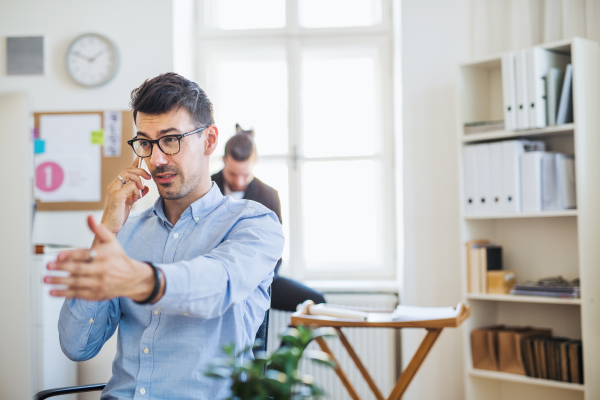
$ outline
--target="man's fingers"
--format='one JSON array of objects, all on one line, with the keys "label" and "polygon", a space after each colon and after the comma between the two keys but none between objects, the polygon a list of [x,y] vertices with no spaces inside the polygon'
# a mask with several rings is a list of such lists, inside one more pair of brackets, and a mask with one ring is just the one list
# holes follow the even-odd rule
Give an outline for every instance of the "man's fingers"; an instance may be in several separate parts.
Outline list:
[{"label": "man's fingers", "polygon": [[106,300],[100,296],[96,291],[85,289],[66,289],[62,290],[58,289],[50,290],[50,295],[54,297],[78,298],[90,301],[95,300]]},{"label": "man's fingers", "polygon": [[98,267],[94,264],[83,262],[66,260],[68,261],[56,262],[51,262],[47,264],[47,269],[50,270],[64,271],[68,272],[72,275],[91,276],[96,275],[98,271]]},{"label": "man's fingers", "polygon": [[77,249],[75,250],[67,251],[59,253],[57,257],[57,261],[61,262],[66,261],[79,261],[84,262],[89,260],[90,256],[90,250],[84,249]]},{"label": "man's fingers", "polygon": [[76,290],[80,289],[89,290],[97,290],[99,286],[99,282],[97,278],[86,277],[76,276],[60,277],[54,276],[44,276],[44,283],[49,284],[60,285],[64,285],[69,286],[63,290]]},{"label": "man's fingers", "polygon": [[125,181],[131,181],[135,183],[138,189],[142,190],[144,186],[142,180],[140,176],[132,172],[128,171],[127,172],[123,171],[121,175]]},{"label": "man's fingers", "polygon": [[133,163],[129,166],[132,167],[137,167],[139,164],[140,157],[138,156],[136,156]]},{"label": "man's fingers", "polygon": [[[103,243],[110,242],[116,240],[115,235],[107,228],[102,225],[97,223],[90,214],[88,217],[88,224],[90,229],[96,236],[96,238],[99,243]],[[136,187],[133,185],[134,189]]]}]

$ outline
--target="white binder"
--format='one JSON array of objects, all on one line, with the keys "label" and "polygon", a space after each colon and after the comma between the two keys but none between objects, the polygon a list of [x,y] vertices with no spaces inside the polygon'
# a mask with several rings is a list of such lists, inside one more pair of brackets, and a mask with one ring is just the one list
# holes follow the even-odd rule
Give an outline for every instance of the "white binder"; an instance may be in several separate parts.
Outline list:
[{"label": "white binder", "polygon": [[476,146],[472,145],[468,145],[463,148],[463,158],[464,164],[463,163],[464,174],[464,215],[472,215],[477,213],[476,189],[477,165]]},{"label": "white binder", "polygon": [[528,91],[529,100],[528,104],[529,124],[529,128],[541,128],[548,125],[547,118],[547,104],[546,81],[549,77],[550,68],[557,68],[560,70],[564,70],[570,61],[570,56],[553,52],[542,48],[534,48],[527,51],[528,85]]},{"label": "white binder", "polygon": [[560,208],[563,209],[573,209],[577,208],[576,188],[575,167],[575,161],[573,156],[562,154],[556,154],[557,179],[559,196]]},{"label": "white binder", "polygon": [[529,115],[527,106],[529,101],[528,92],[528,81],[527,54],[527,50],[523,50],[516,53],[516,76],[517,112],[517,122],[518,124],[517,129],[521,130],[524,129],[529,129]]},{"label": "white binder", "polygon": [[532,152],[527,152],[522,154],[521,159],[521,183],[522,205],[522,211],[527,213],[542,212],[542,162],[545,152],[539,151],[534,151]]},{"label": "white binder", "polygon": [[563,84],[561,92],[561,96],[559,105],[557,113],[557,125],[573,122],[573,116],[572,93],[572,76],[573,72],[572,65],[568,63],[566,70]]},{"label": "white binder", "polygon": [[556,125],[556,120],[561,93],[564,73],[558,68],[550,68],[546,80],[546,97],[547,119],[547,125]]},{"label": "white binder", "polygon": [[541,173],[542,189],[542,210],[559,210],[560,208],[559,191],[557,178],[556,157],[555,153],[545,152],[542,157]]},{"label": "white binder", "polygon": [[501,142],[503,147],[503,172],[502,176],[503,182],[503,212],[509,214],[521,212],[521,187],[520,168],[521,156],[525,151],[524,141],[520,140],[513,140]]},{"label": "white binder", "polygon": [[491,176],[490,169],[490,145],[486,143],[487,144],[479,144],[474,146],[476,149],[477,167],[476,172],[476,192],[477,212],[480,214],[491,214],[492,210],[490,176]]},{"label": "white binder", "polygon": [[501,61],[503,96],[504,110],[505,130],[516,130],[518,126],[517,117],[516,82],[516,57],[514,52],[503,54]]},{"label": "white binder", "polygon": [[491,194],[490,198],[492,203],[491,210],[493,214],[503,214],[505,207],[504,203],[506,198],[503,194],[503,164],[504,154],[503,152],[504,146],[502,142],[490,143],[490,162]]}]

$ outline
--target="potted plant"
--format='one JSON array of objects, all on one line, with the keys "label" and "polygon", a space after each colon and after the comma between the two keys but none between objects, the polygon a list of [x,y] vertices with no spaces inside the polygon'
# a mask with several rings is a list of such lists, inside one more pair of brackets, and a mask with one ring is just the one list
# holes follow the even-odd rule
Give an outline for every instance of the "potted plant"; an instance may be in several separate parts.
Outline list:
[{"label": "potted plant", "polygon": [[301,375],[298,371],[299,363],[302,357],[335,368],[335,363],[329,355],[320,351],[305,350],[306,346],[315,338],[331,336],[338,336],[333,328],[320,328],[314,329],[302,327],[290,327],[281,334],[281,347],[268,356],[263,352],[256,353],[254,360],[242,360],[241,355],[250,350],[250,347],[236,353],[232,344],[223,348],[227,358],[215,361],[206,372],[207,376],[219,379],[231,379],[231,395],[225,400],[261,400],[265,399],[280,400],[292,400],[310,397],[317,398],[324,395],[323,390],[316,384],[311,376]]}]

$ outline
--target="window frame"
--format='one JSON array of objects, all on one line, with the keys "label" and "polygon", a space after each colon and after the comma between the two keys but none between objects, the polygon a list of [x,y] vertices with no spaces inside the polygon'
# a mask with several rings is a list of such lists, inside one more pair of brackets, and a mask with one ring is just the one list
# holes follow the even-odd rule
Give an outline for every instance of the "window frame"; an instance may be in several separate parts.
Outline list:
[{"label": "window frame", "polygon": [[[391,0],[381,0],[382,19],[380,24],[372,26],[329,28],[304,28],[298,26],[298,1],[286,0],[286,24],[285,28],[228,30],[207,28],[204,19],[207,1],[197,0],[197,45],[196,72],[199,84],[204,85],[210,77],[205,61],[214,50],[259,47],[280,47],[284,49],[288,70],[288,154],[259,156],[264,160],[282,161],[288,165],[289,202],[289,225],[289,259],[283,262],[281,273],[299,280],[373,280],[396,279],[397,273],[395,187],[393,96],[392,41]],[[307,270],[304,259],[302,209],[300,201],[302,197],[302,183],[301,170],[304,163],[315,161],[351,161],[349,160],[377,160],[381,162],[383,193],[384,216],[382,237],[384,241],[383,246],[382,268],[344,271],[343,276],[336,269],[321,271]],[[380,103],[376,109],[380,115],[382,152],[371,156],[307,157],[303,155],[301,94],[301,50],[306,49],[358,45],[374,46],[378,53],[376,90]]]}]

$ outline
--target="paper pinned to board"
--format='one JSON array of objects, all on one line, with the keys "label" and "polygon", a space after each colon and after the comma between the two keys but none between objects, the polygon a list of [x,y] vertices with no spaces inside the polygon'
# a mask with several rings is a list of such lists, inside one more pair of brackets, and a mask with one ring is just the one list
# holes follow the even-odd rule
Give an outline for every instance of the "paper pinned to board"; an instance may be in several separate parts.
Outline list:
[{"label": "paper pinned to board", "polygon": [[104,157],[121,157],[122,126],[122,113],[119,111],[104,111],[104,136],[103,153]]},{"label": "paper pinned to board", "polygon": [[45,152],[36,156],[35,161],[35,177],[34,194],[35,198],[45,202],[64,202],[69,201],[96,202],[101,200],[101,158],[100,147],[91,143],[90,138],[90,133],[101,129],[101,119],[99,114],[84,114],[64,115],[45,115],[40,118],[40,138],[45,141]]}]

